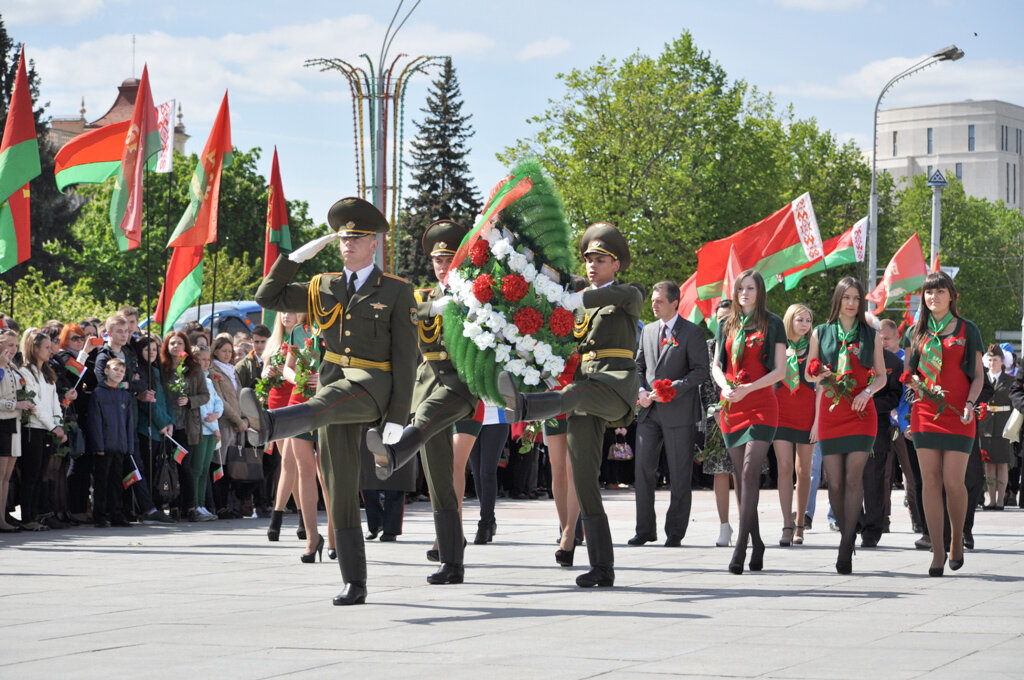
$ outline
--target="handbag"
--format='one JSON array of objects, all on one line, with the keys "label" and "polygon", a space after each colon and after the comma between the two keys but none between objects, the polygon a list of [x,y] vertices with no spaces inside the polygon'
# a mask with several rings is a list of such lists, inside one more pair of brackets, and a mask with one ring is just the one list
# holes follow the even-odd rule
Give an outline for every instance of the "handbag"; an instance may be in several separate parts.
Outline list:
[{"label": "handbag", "polygon": [[152,493],[154,504],[158,507],[172,504],[178,497],[180,490],[180,485],[177,466],[168,454],[161,454],[156,457],[154,464]]},{"label": "handbag", "polygon": [[233,480],[243,482],[255,482],[262,481],[264,477],[261,453],[254,448],[242,445],[241,436],[239,432],[235,442],[227,447],[226,458],[226,469],[228,477]]},{"label": "handbag", "polygon": [[628,461],[634,458],[633,450],[625,440],[625,436],[616,432],[616,440],[608,449],[607,459],[611,461]]},{"label": "handbag", "polygon": [[1020,436],[1022,425],[1024,425],[1024,414],[1015,408],[1012,412],[1005,425],[1002,432],[1002,437],[1010,441],[1016,442],[1020,442]]}]

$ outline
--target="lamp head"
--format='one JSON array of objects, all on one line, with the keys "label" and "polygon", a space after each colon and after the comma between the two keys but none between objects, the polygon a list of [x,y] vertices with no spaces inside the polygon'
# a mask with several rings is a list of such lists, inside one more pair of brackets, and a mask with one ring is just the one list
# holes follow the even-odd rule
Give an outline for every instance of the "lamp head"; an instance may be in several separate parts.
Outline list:
[{"label": "lamp head", "polygon": [[950,45],[933,53],[931,56],[941,61],[955,61],[960,59],[964,56],[965,52],[955,45]]}]

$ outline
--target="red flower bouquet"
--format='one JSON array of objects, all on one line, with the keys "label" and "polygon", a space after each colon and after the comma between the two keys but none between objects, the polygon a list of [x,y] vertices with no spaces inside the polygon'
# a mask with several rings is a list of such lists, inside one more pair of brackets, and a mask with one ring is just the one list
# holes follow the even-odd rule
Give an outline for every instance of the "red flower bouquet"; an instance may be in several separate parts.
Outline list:
[{"label": "red flower bouquet", "polygon": [[526,295],[529,290],[529,286],[524,277],[518,274],[508,274],[502,278],[501,291],[502,296],[510,302],[514,303],[519,301]]},{"label": "red flower bouquet", "polygon": [[677,393],[676,389],[672,385],[672,381],[668,379],[662,379],[660,380],[655,380],[652,386],[654,391],[660,402],[665,403],[671,402],[675,397]]}]

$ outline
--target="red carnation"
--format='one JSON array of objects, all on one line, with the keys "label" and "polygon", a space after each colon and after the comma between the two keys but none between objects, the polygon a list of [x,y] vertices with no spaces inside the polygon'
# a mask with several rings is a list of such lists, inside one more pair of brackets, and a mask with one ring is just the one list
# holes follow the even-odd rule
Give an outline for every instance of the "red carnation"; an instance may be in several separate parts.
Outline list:
[{"label": "red carnation", "polygon": [[741,384],[745,384],[750,382],[751,377],[748,371],[744,369],[740,369],[736,375],[737,381]]},{"label": "red carnation", "polygon": [[473,294],[480,303],[485,304],[489,302],[493,297],[493,288],[494,282],[493,277],[489,274],[482,274],[475,279],[473,285]]},{"label": "red carnation", "polygon": [[821,361],[816,358],[811,358],[807,365],[807,371],[810,376],[814,377],[818,375],[822,372],[823,366]]},{"label": "red carnation", "polygon": [[981,455],[983,462],[987,463],[991,462],[991,460],[988,451],[984,449],[981,449]]},{"label": "red carnation", "polygon": [[470,248],[470,260],[475,267],[481,267],[489,260],[489,243],[484,239],[480,239]]},{"label": "red carnation", "polygon": [[177,354],[178,358],[183,359],[187,357],[188,355],[185,351],[181,351]]},{"label": "red carnation", "polygon": [[521,275],[517,274],[510,274],[502,277],[501,292],[503,297],[510,302],[514,303],[519,301],[525,296],[529,289],[529,285]]},{"label": "red carnation", "polygon": [[668,379],[662,379],[658,380],[655,380],[652,386],[655,393],[658,397],[659,401],[663,403],[667,403],[673,400],[677,393],[676,389],[672,386],[672,381]]},{"label": "red carnation", "polygon": [[532,335],[542,328],[544,324],[544,317],[537,309],[530,307],[523,307],[514,314],[513,321],[521,334],[526,335]]},{"label": "red carnation", "polygon": [[308,349],[312,349],[314,342],[313,338],[308,336],[305,340],[305,347]]},{"label": "red carnation", "polygon": [[984,402],[978,405],[977,414],[978,420],[982,420],[986,419],[989,415],[989,407],[987,402]]},{"label": "red carnation", "polygon": [[549,317],[548,324],[553,334],[557,337],[563,337],[569,334],[573,329],[575,321],[572,312],[563,307],[555,307]]},{"label": "red carnation", "polygon": [[900,383],[905,384],[912,379],[913,373],[909,370],[904,370],[899,379]]},{"label": "red carnation", "polygon": [[289,351],[290,351],[290,347],[288,343],[282,343],[281,348],[281,353],[284,355],[288,355]]}]

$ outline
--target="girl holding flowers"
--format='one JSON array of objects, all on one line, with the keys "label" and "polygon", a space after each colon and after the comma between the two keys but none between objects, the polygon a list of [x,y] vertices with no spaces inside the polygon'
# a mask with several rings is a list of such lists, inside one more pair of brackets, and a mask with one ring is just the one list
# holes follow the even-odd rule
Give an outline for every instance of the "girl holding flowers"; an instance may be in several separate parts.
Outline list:
[{"label": "girl holding flowers", "polygon": [[778,419],[778,406],[773,385],[784,378],[786,373],[786,332],[781,318],[767,311],[765,284],[760,274],[751,268],[740,274],[734,282],[732,293],[733,304],[728,315],[718,329],[712,375],[722,391],[721,430],[725,444],[736,471],[737,490],[740,500],[740,516],[737,540],[729,569],[734,574],[742,574],[748,539],[752,541],[753,549],[749,565],[752,572],[763,569],[764,544],[759,533],[757,509],[761,468],[769,447],[775,436]]},{"label": "girl holding flowers", "polygon": [[863,472],[877,432],[877,418],[872,396],[887,384],[881,342],[866,316],[866,301],[861,283],[853,277],[845,277],[835,286],[828,322],[815,328],[810,339],[805,378],[818,386],[814,422],[811,429],[811,441],[820,441],[823,466],[828,479],[829,499],[841,531],[841,538],[836,566],[839,574],[851,574],[857,526],[863,504]]},{"label": "girl holding flowers", "polygon": [[[780,545],[802,544],[804,539],[804,518],[809,496],[813,449],[810,433],[814,418],[815,387],[805,379],[804,370],[808,354],[813,318],[811,310],[805,304],[794,304],[789,306],[783,318],[787,341],[786,358],[786,374],[782,382],[776,386],[776,396],[779,406],[779,420],[773,445],[778,465],[778,491],[784,524]],[[797,506],[796,517],[800,522],[794,526],[792,518],[794,464],[797,476],[796,485]]]},{"label": "girl holding flowers", "polygon": [[945,489],[951,531],[949,556],[950,568],[957,571],[963,564],[963,530],[967,509],[965,472],[976,434],[975,405],[983,386],[982,343],[978,327],[957,315],[957,293],[951,278],[943,272],[932,272],[926,277],[922,289],[924,307],[910,337],[910,347],[905,358],[904,384],[914,390],[915,398],[911,412],[911,431],[920,464],[923,484],[923,504],[933,552],[929,576],[943,576],[946,556],[940,549],[944,544],[944,514],[942,493]]}]

